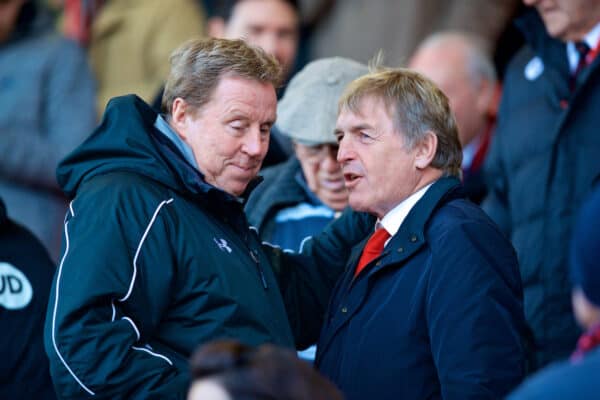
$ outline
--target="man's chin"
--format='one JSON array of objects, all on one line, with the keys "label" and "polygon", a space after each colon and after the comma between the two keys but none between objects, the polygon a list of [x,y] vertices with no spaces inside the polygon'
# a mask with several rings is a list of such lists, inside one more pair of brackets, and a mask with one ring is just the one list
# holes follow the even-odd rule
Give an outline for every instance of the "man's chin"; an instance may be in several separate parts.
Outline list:
[{"label": "man's chin", "polygon": [[248,177],[240,178],[241,177],[233,178],[229,178],[227,187],[225,191],[233,195],[238,197],[242,195],[246,190],[249,184],[252,180],[256,178],[256,175],[252,175],[251,179]]},{"label": "man's chin", "polygon": [[368,212],[368,206],[363,199],[355,195],[350,194],[348,202],[348,205],[355,211],[364,212]]}]

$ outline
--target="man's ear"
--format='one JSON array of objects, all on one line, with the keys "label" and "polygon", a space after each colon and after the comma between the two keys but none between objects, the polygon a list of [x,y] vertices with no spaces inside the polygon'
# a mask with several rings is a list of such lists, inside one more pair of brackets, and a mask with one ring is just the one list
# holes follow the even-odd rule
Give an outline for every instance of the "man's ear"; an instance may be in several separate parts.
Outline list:
[{"label": "man's ear", "polygon": [[182,140],[187,141],[187,117],[191,109],[188,106],[184,99],[177,97],[173,102],[171,111],[171,115],[170,122],[175,131]]},{"label": "man's ear", "polygon": [[415,164],[416,169],[424,169],[428,167],[431,163],[436,155],[438,143],[438,139],[436,135],[432,131],[428,131],[418,144],[416,145]]},{"label": "man's ear", "polygon": [[207,32],[210,37],[219,38],[223,38],[225,33],[225,22],[223,18],[219,17],[212,17],[207,20]]}]

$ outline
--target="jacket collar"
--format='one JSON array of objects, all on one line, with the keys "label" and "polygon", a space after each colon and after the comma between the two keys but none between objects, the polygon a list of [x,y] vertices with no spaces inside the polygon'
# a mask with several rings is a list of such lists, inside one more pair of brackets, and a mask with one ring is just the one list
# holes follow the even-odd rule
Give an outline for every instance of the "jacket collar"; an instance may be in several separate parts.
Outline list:
[{"label": "jacket collar", "polygon": [[151,131],[151,136],[157,143],[163,154],[166,155],[166,161],[172,165],[175,170],[179,172],[187,189],[194,194],[207,194],[211,197],[215,196],[218,201],[232,202],[241,204],[245,203],[249,195],[256,186],[262,181],[262,177],[257,177],[250,181],[243,194],[239,197],[234,196],[206,182],[203,175],[196,166],[191,163],[188,157],[186,157],[170,137],[167,136],[155,125]]},{"label": "jacket collar", "polygon": [[[372,262],[376,262],[380,259],[385,258],[385,262],[376,265],[367,272],[367,276],[371,276],[392,263],[400,262],[408,258],[420,249],[425,243],[425,233],[427,224],[436,209],[451,200],[464,197],[460,181],[454,177],[443,177],[434,182],[424,195],[413,207],[403,222],[398,231],[390,240],[381,256]],[[352,266],[356,264],[367,239],[358,246],[358,251],[352,253]]]},{"label": "jacket collar", "polygon": [[558,39],[553,38],[549,35],[539,14],[536,10],[531,10],[515,20],[515,24],[523,35],[526,41],[531,48],[543,61],[544,65],[549,65],[556,69],[563,76],[569,76],[569,69],[568,60],[566,54],[566,44]]},{"label": "jacket collar", "polygon": [[[319,342],[319,353],[322,354],[329,346],[336,334],[352,317],[358,311],[368,295],[371,277],[380,270],[404,261],[419,250],[425,243],[425,232],[427,224],[435,210],[451,200],[464,197],[459,179],[452,177],[445,177],[439,179],[430,187],[422,198],[411,210],[398,231],[392,238],[381,255],[372,261],[368,267],[372,269],[354,279],[354,270],[367,239],[353,248],[348,266],[342,279],[336,287],[337,296],[343,292],[352,291],[352,296],[346,299],[343,316],[336,315],[331,321],[331,325],[324,331]],[[335,310],[329,310],[329,313],[335,312]]]}]

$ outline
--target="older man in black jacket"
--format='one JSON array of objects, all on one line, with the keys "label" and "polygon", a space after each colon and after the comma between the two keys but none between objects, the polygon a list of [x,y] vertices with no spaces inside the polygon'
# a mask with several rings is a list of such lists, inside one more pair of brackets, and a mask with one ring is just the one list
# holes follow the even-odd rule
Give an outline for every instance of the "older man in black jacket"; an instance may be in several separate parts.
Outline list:
[{"label": "older man in black jacket", "polygon": [[163,98],[168,114],[159,115],[134,94],[110,100],[102,124],[83,144],[61,163],[57,174],[62,188],[72,199],[65,221],[64,252],[53,285],[45,326],[45,348],[49,357],[53,381],[60,398],[90,397],[115,399],[184,398],[189,384],[188,358],[195,346],[219,338],[235,338],[249,345],[272,343],[287,347],[308,345],[316,341],[330,291],[343,267],[339,244],[358,230],[346,230],[322,242],[316,239],[308,248],[324,246],[322,268],[313,268],[305,262],[292,266],[281,252],[261,245],[258,235],[250,230],[243,211],[243,202],[253,185],[268,147],[270,129],[276,115],[276,87],[281,69],[272,57],[240,40],[198,39],[183,44],[172,56],[172,67]]},{"label": "older man in black jacket", "polygon": [[576,211],[600,175],[600,137],[598,130],[600,119],[600,57],[596,57],[600,40],[600,0],[525,0],[526,5],[534,5],[539,11],[527,15],[518,22],[528,42],[512,60],[506,72],[497,128],[487,161],[489,196],[483,203],[484,210],[501,226],[512,242],[517,252],[523,280],[526,318],[534,334],[536,347],[534,367],[538,368],[552,361],[566,357],[574,346],[579,334],[571,311],[567,267],[567,250]]}]

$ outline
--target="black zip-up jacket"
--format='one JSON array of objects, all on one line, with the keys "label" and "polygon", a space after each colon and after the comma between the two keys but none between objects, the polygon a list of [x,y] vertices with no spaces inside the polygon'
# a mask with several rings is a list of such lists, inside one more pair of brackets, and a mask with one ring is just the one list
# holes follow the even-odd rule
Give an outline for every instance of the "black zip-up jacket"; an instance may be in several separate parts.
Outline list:
[{"label": "black zip-up jacket", "polygon": [[189,381],[187,359],[197,345],[218,338],[231,337],[253,345],[267,342],[289,347],[306,345],[316,340],[330,291],[343,266],[344,235],[333,233],[309,246],[308,252],[318,249],[319,257],[285,255],[275,249],[262,247],[255,231],[249,229],[240,200],[206,183],[201,175],[154,126],[156,113],[137,97],[127,96],[110,101],[102,124],[84,144],[63,161],[58,170],[58,182],[69,196],[73,198],[66,219],[63,257],[56,275],[48,308],[45,332],[45,344],[56,389],[61,398],[95,397],[100,398],[184,398]]},{"label": "black zip-up jacket", "polygon": [[570,76],[565,43],[549,37],[537,12],[525,16],[519,22],[527,42],[510,63],[505,77],[497,127],[485,165],[488,178],[489,195],[483,205],[484,210],[502,227],[516,249],[520,265],[524,292],[525,315],[534,335],[536,344],[535,367],[541,367],[551,361],[567,357],[574,348],[579,332],[572,314],[569,279],[567,269],[567,254],[575,215],[581,204],[600,177],[600,57],[598,57],[579,74],[573,92],[569,87]]}]

